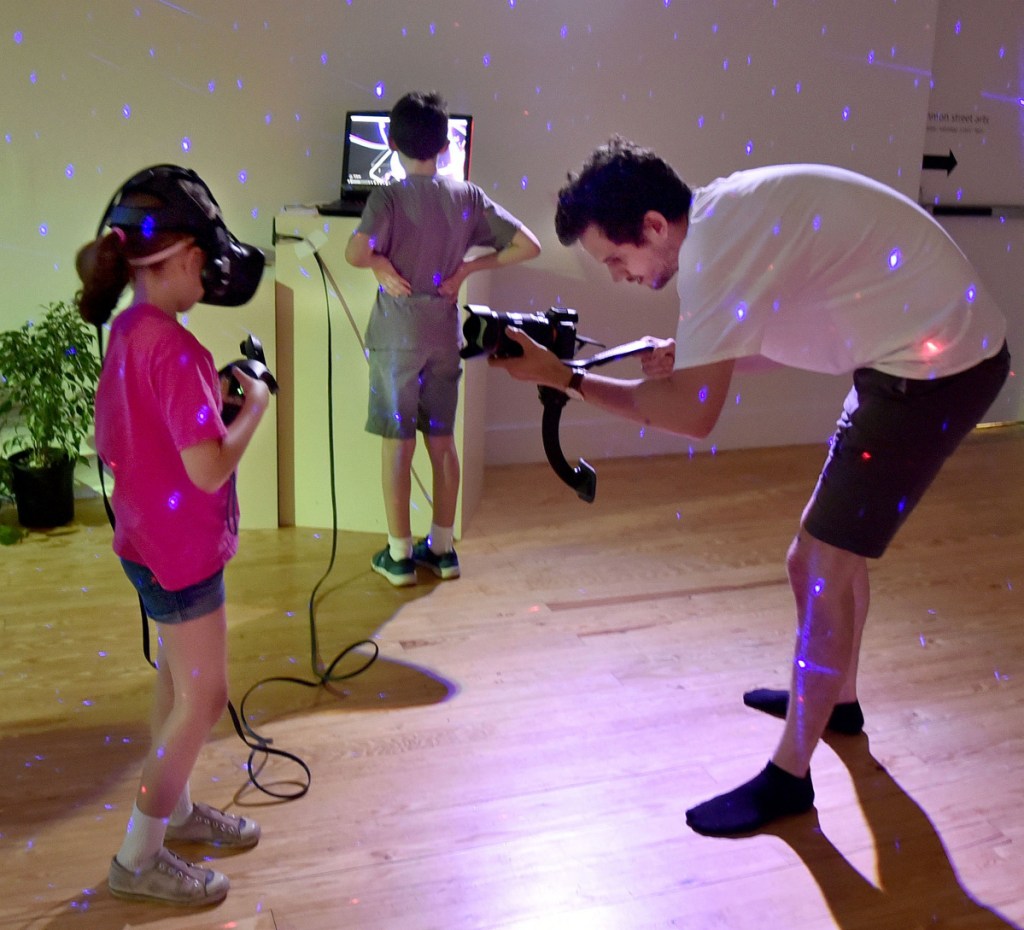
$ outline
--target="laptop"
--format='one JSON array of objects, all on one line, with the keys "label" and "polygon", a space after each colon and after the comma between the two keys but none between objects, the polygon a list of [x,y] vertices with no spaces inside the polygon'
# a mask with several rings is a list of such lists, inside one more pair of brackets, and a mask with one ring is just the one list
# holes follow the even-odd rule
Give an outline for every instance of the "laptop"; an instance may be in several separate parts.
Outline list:
[{"label": "laptop", "polygon": [[[335,216],[360,216],[367,199],[374,188],[402,179],[405,175],[396,153],[389,148],[388,133],[390,118],[390,111],[349,111],[346,115],[343,145],[342,177],[340,195],[336,200],[317,206],[319,214]],[[449,120],[449,149],[438,159],[438,174],[465,180],[469,180],[473,118],[468,115],[450,115]]]}]

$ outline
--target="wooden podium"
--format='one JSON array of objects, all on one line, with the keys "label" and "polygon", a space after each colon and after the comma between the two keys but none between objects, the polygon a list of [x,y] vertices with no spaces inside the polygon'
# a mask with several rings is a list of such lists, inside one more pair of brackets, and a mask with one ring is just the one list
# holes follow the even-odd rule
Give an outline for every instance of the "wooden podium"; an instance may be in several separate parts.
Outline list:
[{"label": "wooden podium", "polygon": [[[354,217],[330,217],[312,213],[283,211],[275,219],[277,377],[281,388],[278,397],[278,504],[280,524],[324,528],[333,526],[332,484],[335,491],[338,529],[386,533],[387,527],[381,487],[381,438],[365,431],[368,397],[368,364],[361,344],[378,285],[371,271],[352,268],[344,259],[345,247],[359,220]],[[482,490],[486,370],[478,359],[463,363],[455,437],[463,472],[455,528],[456,537],[462,535]],[[422,439],[419,435],[413,465],[411,520],[414,537],[428,534],[431,521],[431,468]],[[332,430],[334,459],[332,465],[330,437]]]}]

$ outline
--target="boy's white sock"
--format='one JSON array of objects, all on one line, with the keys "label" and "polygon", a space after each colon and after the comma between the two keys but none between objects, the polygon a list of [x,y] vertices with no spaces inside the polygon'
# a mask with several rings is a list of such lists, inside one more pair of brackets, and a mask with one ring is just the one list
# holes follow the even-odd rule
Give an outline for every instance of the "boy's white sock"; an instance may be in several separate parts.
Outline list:
[{"label": "boy's white sock", "polygon": [[399,561],[411,558],[413,549],[413,541],[411,537],[400,538],[389,535],[388,536],[389,551],[392,559]]},{"label": "boy's white sock", "polygon": [[441,527],[432,523],[430,534],[428,538],[428,544],[431,551],[436,555],[442,555],[452,551],[454,547],[454,536],[453,527]]}]

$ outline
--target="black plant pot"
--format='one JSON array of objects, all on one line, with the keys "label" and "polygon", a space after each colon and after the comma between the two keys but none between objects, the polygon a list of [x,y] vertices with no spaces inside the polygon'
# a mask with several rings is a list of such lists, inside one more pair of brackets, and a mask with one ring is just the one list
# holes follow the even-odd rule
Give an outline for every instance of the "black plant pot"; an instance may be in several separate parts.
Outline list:
[{"label": "black plant pot", "polygon": [[68,524],[74,518],[74,482],[75,460],[67,456],[46,467],[30,467],[27,462],[32,450],[25,450],[10,457],[11,481],[20,525],[31,528],[49,528]]}]

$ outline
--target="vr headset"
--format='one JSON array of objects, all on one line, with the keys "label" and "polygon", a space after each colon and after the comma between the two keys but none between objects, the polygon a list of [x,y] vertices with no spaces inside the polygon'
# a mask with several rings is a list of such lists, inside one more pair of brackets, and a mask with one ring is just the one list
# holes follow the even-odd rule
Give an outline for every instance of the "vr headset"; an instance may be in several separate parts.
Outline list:
[{"label": "vr headset", "polygon": [[[172,164],[161,164],[147,168],[130,178],[112,198],[98,228],[98,236],[106,227],[139,230],[145,238],[160,232],[180,232],[192,236],[208,257],[201,275],[204,289],[202,303],[219,306],[241,306],[252,298],[259,284],[265,264],[265,256],[259,248],[241,242],[227,229],[218,204],[209,188],[194,171]],[[131,205],[132,195],[143,195],[156,201],[160,206],[144,207]]]}]

